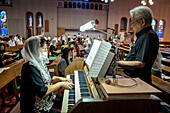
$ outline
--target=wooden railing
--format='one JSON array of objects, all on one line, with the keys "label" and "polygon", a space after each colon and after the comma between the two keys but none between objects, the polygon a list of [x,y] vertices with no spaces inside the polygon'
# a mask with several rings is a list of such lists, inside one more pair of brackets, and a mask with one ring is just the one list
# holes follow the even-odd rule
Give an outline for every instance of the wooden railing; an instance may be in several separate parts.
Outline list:
[{"label": "wooden railing", "polygon": [[167,82],[153,75],[152,76],[152,84],[164,91],[170,95],[170,84]]},{"label": "wooden railing", "polygon": [[21,69],[24,62],[24,59],[20,59],[22,60],[19,60],[4,67],[9,67],[11,68],[5,71],[0,74],[0,89],[16,78],[21,72]]}]

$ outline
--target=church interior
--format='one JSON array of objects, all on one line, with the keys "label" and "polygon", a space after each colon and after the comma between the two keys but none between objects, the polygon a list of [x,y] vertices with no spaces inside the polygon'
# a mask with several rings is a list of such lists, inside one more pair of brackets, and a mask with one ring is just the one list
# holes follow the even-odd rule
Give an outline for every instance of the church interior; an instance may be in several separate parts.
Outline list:
[{"label": "church interior", "polygon": [[[170,15],[170,0],[0,0],[0,113],[29,113],[33,112],[44,113],[107,113],[111,112],[118,113],[170,113],[170,29],[169,25]],[[50,98],[55,97],[60,101],[55,102]],[[31,105],[24,106],[27,101]]]}]

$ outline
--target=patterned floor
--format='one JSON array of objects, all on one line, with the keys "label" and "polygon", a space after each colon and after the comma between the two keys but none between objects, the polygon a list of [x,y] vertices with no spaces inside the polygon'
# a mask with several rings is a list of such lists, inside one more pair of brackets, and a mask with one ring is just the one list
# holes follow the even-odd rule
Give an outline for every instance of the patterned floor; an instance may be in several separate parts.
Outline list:
[{"label": "patterned floor", "polygon": [[0,113],[10,113],[11,110],[15,107],[16,103],[16,97],[15,99],[14,95],[10,94],[12,95],[7,94],[5,104],[6,104],[3,108],[2,103],[2,96],[0,96]]}]

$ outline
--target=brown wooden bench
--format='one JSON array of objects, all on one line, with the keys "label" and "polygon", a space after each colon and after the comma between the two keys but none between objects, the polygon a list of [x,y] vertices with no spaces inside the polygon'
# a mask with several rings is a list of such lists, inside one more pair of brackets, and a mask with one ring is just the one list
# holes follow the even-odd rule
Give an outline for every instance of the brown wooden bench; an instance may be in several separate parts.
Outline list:
[{"label": "brown wooden bench", "polygon": [[19,50],[23,48],[23,45],[19,45],[19,46],[10,47],[6,47],[6,50],[7,52],[12,51],[21,51]]},{"label": "brown wooden bench", "polygon": [[168,66],[164,66],[163,64],[162,68],[162,72],[166,75],[168,75],[166,76],[170,75],[170,67]]},{"label": "brown wooden bench", "polygon": [[16,77],[21,73],[21,69],[24,62],[24,59],[20,59],[22,60],[19,60],[6,66],[6,67],[10,67],[11,68],[7,70],[2,72],[1,74],[0,72],[0,89],[2,89],[2,97],[3,95],[2,105],[6,105],[5,104],[6,93],[4,93],[5,91],[5,87],[8,83],[12,82],[14,91],[14,95],[15,95],[17,101],[19,100],[18,93],[17,89],[16,91],[17,87],[16,82]]},{"label": "brown wooden bench", "polygon": [[156,77],[157,76],[152,75],[152,84],[164,91],[170,95],[170,84],[169,83],[165,81],[160,78]]},{"label": "brown wooden bench", "polygon": [[166,58],[161,57],[163,58],[161,58],[161,63],[166,66],[169,66],[170,68],[170,59]]},{"label": "brown wooden bench", "polygon": [[129,49],[122,47],[118,47],[119,50],[123,50],[124,52],[129,53],[130,49]]}]

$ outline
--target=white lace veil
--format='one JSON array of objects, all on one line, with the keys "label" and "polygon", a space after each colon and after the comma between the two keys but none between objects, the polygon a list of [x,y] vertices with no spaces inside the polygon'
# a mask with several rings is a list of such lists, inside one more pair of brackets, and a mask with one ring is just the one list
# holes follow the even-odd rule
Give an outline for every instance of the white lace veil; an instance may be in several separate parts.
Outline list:
[{"label": "white lace veil", "polygon": [[42,37],[38,36],[33,36],[29,38],[25,41],[24,46],[21,52],[22,55],[25,60],[25,62],[29,62],[27,61],[31,62],[40,72],[42,77],[43,76],[46,80],[45,81],[47,80],[49,84],[51,82],[51,78],[47,69],[41,58],[40,51],[41,50],[40,43],[40,38]]}]

